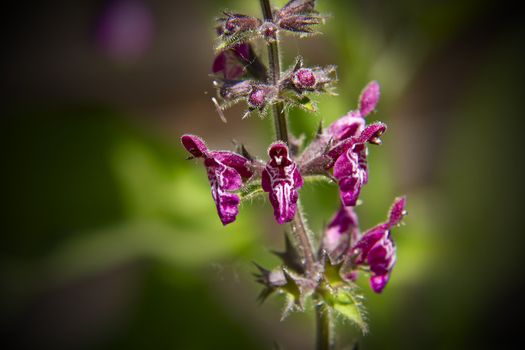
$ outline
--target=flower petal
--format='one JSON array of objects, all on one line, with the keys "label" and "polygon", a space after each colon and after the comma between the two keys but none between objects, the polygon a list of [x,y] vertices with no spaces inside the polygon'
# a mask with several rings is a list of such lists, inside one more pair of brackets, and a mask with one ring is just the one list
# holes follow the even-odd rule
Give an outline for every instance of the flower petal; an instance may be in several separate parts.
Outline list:
[{"label": "flower petal", "polygon": [[240,199],[236,194],[230,193],[220,193],[217,197],[216,205],[217,207],[219,217],[224,226],[236,220],[236,216],[238,215],[238,208],[240,203]]},{"label": "flower petal", "polygon": [[359,111],[362,117],[364,117],[371,113],[375,108],[379,100],[380,96],[380,89],[379,85],[376,81],[372,81],[364,88],[360,96],[359,101]]},{"label": "flower petal", "polygon": [[388,129],[385,123],[378,122],[367,125],[357,138],[356,143],[365,143],[367,142],[375,144],[381,144],[381,140],[378,138]]},{"label": "flower petal", "polygon": [[334,262],[347,250],[350,241],[354,242],[358,239],[359,235],[358,219],[353,207],[348,207],[342,206],[333,218],[324,233],[323,240],[323,249],[327,252],[330,259]]},{"label": "flower petal", "polygon": [[370,283],[372,290],[376,293],[381,293],[382,291],[385,287],[389,280],[390,275],[388,274],[383,274],[385,275],[380,275],[372,276],[370,279]]},{"label": "flower petal", "polygon": [[200,137],[190,134],[186,134],[181,137],[181,142],[188,152],[192,154],[196,158],[203,157],[207,154],[208,150],[204,141]]},{"label": "flower petal", "polygon": [[340,118],[330,125],[328,129],[329,134],[333,137],[333,140],[338,141],[342,140],[358,135],[364,129],[365,125],[365,121],[358,112],[354,111],[350,111],[348,114]]},{"label": "flower petal", "polygon": [[216,204],[219,217],[224,225],[225,225],[234,221],[238,212],[238,207],[240,203],[240,200],[238,196],[232,193],[226,192],[229,190],[234,190],[239,189],[242,185],[242,179],[238,172],[235,169],[228,167],[215,158],[206,158],[205,165],[207,169],[209,182],[211,186],[212,196]]},{"label": "flower petal", "polygon": [[396,226],[403,218],[407,213],[405,209],[406,205],[406,198],[407,197],[403,196],[401,197],[397,197],[394,201],[390,210],[388,222],[388,225],[391,227]]},{"label": "flower petal", "polygon": [[249,178],[253,175],[253,171],[249,165],[250,161],[246,158],[236,153],[227,151],[211,151],[211,156],[218,160],[227,166],[235,169],[241,176],[245,178]]},{"label": "flower petal", "polygon": [[291,184],[285,181],[279,181],[272,186],[272,191],[269,197],[271,203],[274,208],[274,214],[275,218],[279,224],[292,221],[295,214],[296,208],[296,203],[298,199],[298,194]]},{"label": "flower petal", "polygon": [[366,173],[366,169],[360,169],[359,164],[358,155],[350,149],[338,158],[334,165],[334,176],[338,181],[341,200],[345,206],[355,206],[362,187],[364,185],[367,178]]}]

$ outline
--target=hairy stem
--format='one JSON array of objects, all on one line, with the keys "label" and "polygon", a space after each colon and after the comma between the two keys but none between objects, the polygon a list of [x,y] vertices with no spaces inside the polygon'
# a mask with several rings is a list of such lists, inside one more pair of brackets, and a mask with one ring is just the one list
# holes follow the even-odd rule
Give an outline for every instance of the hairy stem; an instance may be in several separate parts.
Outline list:
[{"label": "hairy stem", "polygon": [[[306,275],[311,278],[316,278],[316,273],[317,269],[316,264],[317,259],[314,253],[313,243],[304,220],[301,206],[298,200],[297,209],[292,224],[292,231],[299,246],[299,251],[303,254],[305,271]],[[331,316],[330,311],[321,306],[317,306],[316,310],[317,320],[317,350],[323,350],[333,349]],[[268,44],[269,77],[268,78],[269,82],[276,86],[279,82],[281,72],[278,39]],[[276,136],[277,139],[289,144],[289,140],[286,116],[283,103],[278,103],[273,106],[273,113]],[[272,21],[273,17],[270,0],[260,0],[263,15],[265,20]]]},{"label": "hairy stem", "polygon": [[[288,144],[289,142],[286,117],[283,103],[280,102],[273,105],[273,113],[275,129],[277,139],[282,141]],[[280,78],[280,60],[278,46],[278,39],[268,44],[268,50],[269,70],[270,68],[269,77],[270,83],[277,85]],[[262,10],[264,19],[269,21],[273,20],[273,16],[269,0],[260,0]]]},{"label": "hairy stem", "polygon": [[317,337],[316,350],[334,350],[335,346],[333,323],[331,310],[322,304],[316,306]]},{"label": "hairy stem", "polygon": [[292,232],[296,238],[299,244],[301,252],[304,258],[304,262],[306,273],[309,277],[314,277],[316,271],[315,262],[315,256],[313,253],[313,247],[309,233],[303,217],[302,209],[298,200],[297,209],[294,218],[292,222]]},{"label": "hairy stem", "polygon": [[[313,250],[313,246],[309,236],[307,228],[303,219],[300,207],[300,203],[298,202],[295,216],[292,223],[292,230],[297,240],[304,258],[305,269],[308,276],[314,276],[316,270],[315,263],[316,259]],[[273,108],[273,115],[277,139],[289,144],[289,140],[286,116],[283,103],[276,103]],[[269,70],[269,80],[274,85],[278,84],[280,77],[280,62],[278,40],[271,42],[268,46]],[[273,15],[269,0],[260,0],[263,15],[265,20],[273,21]]]}]

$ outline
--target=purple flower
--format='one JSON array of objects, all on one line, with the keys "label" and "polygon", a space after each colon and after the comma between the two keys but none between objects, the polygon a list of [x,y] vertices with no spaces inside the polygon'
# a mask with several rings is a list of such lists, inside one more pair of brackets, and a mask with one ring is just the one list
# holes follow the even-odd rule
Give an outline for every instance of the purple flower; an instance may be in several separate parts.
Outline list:
[{"label": "purple flower", "polygon": [[341,201],[346,206],[355,206],[360,193],[361,189],[368,181],[367,151],[366,142],[379,142],[379,137],[386,129],[386,125],[381,123],[375,123],[368,126],[362,131],[358,137],[349,139],[341,143],[328,152],[328,156],[334,161],[333,166],[333,176],[338,181],[340,192]]},{"label": "purple flower", "polygon": [[364,118],[374,110],[380,95],[378,82],[373,81],[367,85],[361,94],[359,101],[359,106],[358,110],[351,111],[345,116],[334,122],[328,129],[328,135],[335,144],[333,148],[328,151],[327,155],[330,159],[326,167],[328,169],[334,166],[333,176],[337,179],[340,189],[340,196],[342,201],[345,206],[355,206],[362,187],[368,182],[367,151],[366,143],[380,144],[379,136],[386,131],[386,125],[382,123],[374,123],[366,127]]},{"label": "purple flower", "polygon": [[246,66],[250,61],[251,51],[250,44],[242,43],[222,51],[215,57],[212,67],[213,74],[222,73],[224,78],[230,80],[239,78],[246,74]]},{"label": "purple flower", "polygon": [[360,240],[354,244],[351,250],[351,254],[354,258],[353,262],[356,266],[365,265],[369,267],[371,274],[370,281],[371,287],[375,293],[379,293],[383,290],[389,280],[392,269],[396,261],[396,249],[390,233],[391,228],[397,225],[406,214],[405,208],[406,204],[406,197],[397,197],[390,210],[388,221],[376,226],[364,233]]},{"label": "purple flower", "polygon": [[359,238],[360,235],[358,223],[358,218],[352,207],[348,207],[342,206],[341,208],[332,219],[324,233],[322,244],[323,249],[325,250],[332,263],[338,262],[342,256],[348,249],[350,242],[356,242]]},{"label": "purple flower", "polygon": [[232,152],[226,151],[210,151],[202,139],[194,135],[182,135],[181,140],[182,144],[191,155],[196,158],[203,158],[211,188],[212,196],[215,202],[220,220],[225,225],[235,221],[238,211],[240,200],[238,196],[228,191],[238,190],[243,185],[243,178],[249,178],[254,174],[250,166],[250,161],[242,156]]},{"label": "purple flower", "polygon": [[270,147],[268,152],[270,159],[262,173],[262,187],[265,192],[269,192],[269,198],[274,210],[274,216],[279,224],[291,221],[295,214],[298,197],[297,189],[301,188],[303,184],[303,179],[295,163],[289,156],[288,147],[282,142],[275,142]]},{"label": "purple flower", "polygon": [[353,136],[357,136],[365,127],[365,122],[364,118],[372,112],[379,101],[380,93],[380,89],[379,85],[376,81],[372,81],[362,90],[359,100],[359,109],[351,111],[346,115],[339,119],[329,126],[328,132],[335,142],[344,140]]}]

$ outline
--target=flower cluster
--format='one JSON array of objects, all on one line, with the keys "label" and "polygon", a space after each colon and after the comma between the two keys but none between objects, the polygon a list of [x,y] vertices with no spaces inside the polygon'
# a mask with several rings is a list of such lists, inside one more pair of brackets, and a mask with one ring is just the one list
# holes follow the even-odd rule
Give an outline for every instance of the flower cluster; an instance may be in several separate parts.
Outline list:
[{"label": "flower cluster", "polygon": [[274,82],[269,79],[266,68],[249,42],[258,37],[264,38],[269,43],[278,41],[278,33],[282,31],[304,35],[316,33],[313,27],[324,22],[324,17],[316,13],[314,0],[291,0],[283,8],[274,10],[272,18],[263,20],[252,16],[228,12],[224,12],[224,16],[218,19],[219,24],[216,29],[218,36],[217,56],[214,61],[212,71],[215,77],[214,84],[217,90],[217,96],[213,101],[222,120],[226,120],[222,111],[239,102],[244,101],[247,106],[244,118],[254,112],[264,115],[268,113],[268,107],[278,103],[295,106],[311,111],[317,110],[315,104],[308,95],[326,93],[333,93],[332,86],[336,81],[335,66],[319,67],[305,67],[301,57],[297,57],[293,66],[283,73],[279,81]]},{"label": "flower cluster", "polygon": [[[302,309],[306,298],[312,297],[317,304],[340,313],[365,329],[361,305],[355,282],[362,270],[368,274],[371,288],[375,293],[381,293],[389,281],[396,259],[396,250],[391,231],[406,215],[406,197],[396,197],[386,221],[361,233],[355,207],[360,204],[361,190],[369,182],[368,145],[382,145],[381,137],[388,128],[383,122],[367,123],[366,118],[375,111],[380,99],[380,85],[373,80],[362,90],[355,108],[325,128],[321,124],[313,140],[306,145],[287,135],[286,127],[286,109],[293,106],[312,111],[316,109],[311,97],[317,94],[330,94],[336,81],[335,66],[305,66],[303,57],[297,57],[293,65],[284,71],[280,70],[278,47],[280,31],[304,34],[315,33],[314,27],[325,20],[315,9],[315,0],[290,0],[283,8],[271,10],[268,1],[261,1],[265,20],[249,15],[226,12],[218,21],[217,32],[219,43],[212,70],[217,97],[212,99],[221,118],[225,121],[223,110],[233,104],[243,101],[249,106],[244,116],[256,111],[262,115],[272,110],[275,117],[278,140],[270,144],[266,155],[262,157],[251,156],[241,144],[237,152],[210,150],[199,136],[186,134],[181,137],[181,142],[190,155],[189,159],[202,159],[206,171],[219,218],[224,226],[236,221],[241,201],[259,194],[267,195],[275,220],[280,225],[291,223],[287,228],[293,239],[286,238],[286,250],[277,254],[284,264],[272,270],[267,270],[259,266],[258,281],[265,286],[260,300],[275,292],[286,294],[288,303],[284,314],[293,309]],[[303,218],[299,200],[301,188],[307,184],[309,179],[318,180],[320,177],[338,186],[340,208],[329,223],[317,243]],[[256,37],[262,38],[269,49],[269,67],[258,56],[252,42]]]},{"label": "flower cluster", "polygon": [[[361,237],[358,226],[358,220],[353,208],[357,203],[362,188],[368,181],[367,144],[381,145],[380,137],[386,130],[386,125],[379,122],[366,125],[365,119],[375,108],[379,100],[380,92],[379,84],[375,80],[366,86],[360,96],[357,109],[351,111],[317,134],[315,138],[295,160],[291,155],[287,145],[279,141],[270,145],[268,152],[269,158],[266,162],[229,151],[209,151],[202,139],[193,135],[182,135],[181,142],[193,158],[202,158],[207,171],[212,193],[220,219],[224,225],[235,221],[240,203],[239,195],[235,191],[241,192],[251,184],[260,182],[262,190],[268,193],[269,200],[273,207],[276,221],[281,224],[292,221],[297,209],[298,191],[304,184],[303,177],[324,175],[338,183],[342,207],[328,226],[323,239],[322,247],[332,262],[337,263],[346,259],[345,270],[350,262],[353,267],[369,266],[372,273],[372,289],[379,293],[386,284],[390,272],[395,260],[395,250],[388,231],[399,222],[404,214],[405,198],[397,200],[392,209],[391,220],[368,231]],[[380,254],[387,254],[389,263],[377,262]],[[354,270],[344,278],[355,275]]]},{"label": "flower cluster", "polygon": [[396,198],[390,210],[389,217],[387,221],[372,228],[361,234],[359,228],[357,216],[353,208],[342,206],[331,221],[326,230],[323,237],[322,246],[333,264],[343,263],[341,271],[343,278],[353,281],[358,277],[357,268],[365,268],[371,272],[370,283],[374,292],[380,293],[386,285],[393,267],[396,261],[396,249],[390,233],[391,228],[399,224],[406,213],[405,207],[406,203],[405,197]]},{"label": "flower cluster", "polygon": [[261,37],[270,42],[277,40],[278,32],[283,31],[294,34],[307,35],[316,33],[314,27],[324,22],[324,17],[320,15],[315,9],[315,0],[290,0],[285,6],[278,10],[275,10],[273,18],[262,20],[256,17],[224,11],[223,16],[217,19],[218,25],[216,29],[219,39],[218,51],[230,47],[240,42],[247,42],[259,37]]}]

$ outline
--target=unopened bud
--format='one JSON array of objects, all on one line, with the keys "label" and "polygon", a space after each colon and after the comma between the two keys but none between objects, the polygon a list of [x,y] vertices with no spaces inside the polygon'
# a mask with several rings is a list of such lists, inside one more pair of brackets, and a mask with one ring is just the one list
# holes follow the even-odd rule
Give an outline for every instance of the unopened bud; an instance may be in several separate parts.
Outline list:
[{"label": "unopened bud", "polygon": [[312,69],[306,68],[301,68],[294,73],[292,80],[295,86],[299,89],[310,89],[315,87],[316,83],[316,78]]},{"label": "unopened bud", "polygon": [[260,84],[253,86],[251,92],[248,97],[248,103],[250,107],[255,108],[262,109],[277,96],[278,92],[277,88],[273,86],[269,85],[264,85]]},{"label": "unopened bud", "polygon": [[263,107],[266,101],[265,94],[264,90],[260,89],[254,89],[249,96],[248,101],[251,106],[258,108]]},{"label": "unopened bud", "polygon": [[259,30],[262,35],[268,40],[271,41],[276,40],[278,28],[273,22],[265,21]]},{"label": "unopened bud", "polygon": [[258,18],[244,15],[240,14],[224,13],[227,17],[218,19],[222,24],[217,28],[217,32],[227,36],[246,31],[255,30],[261,25],[262,21]]}]

